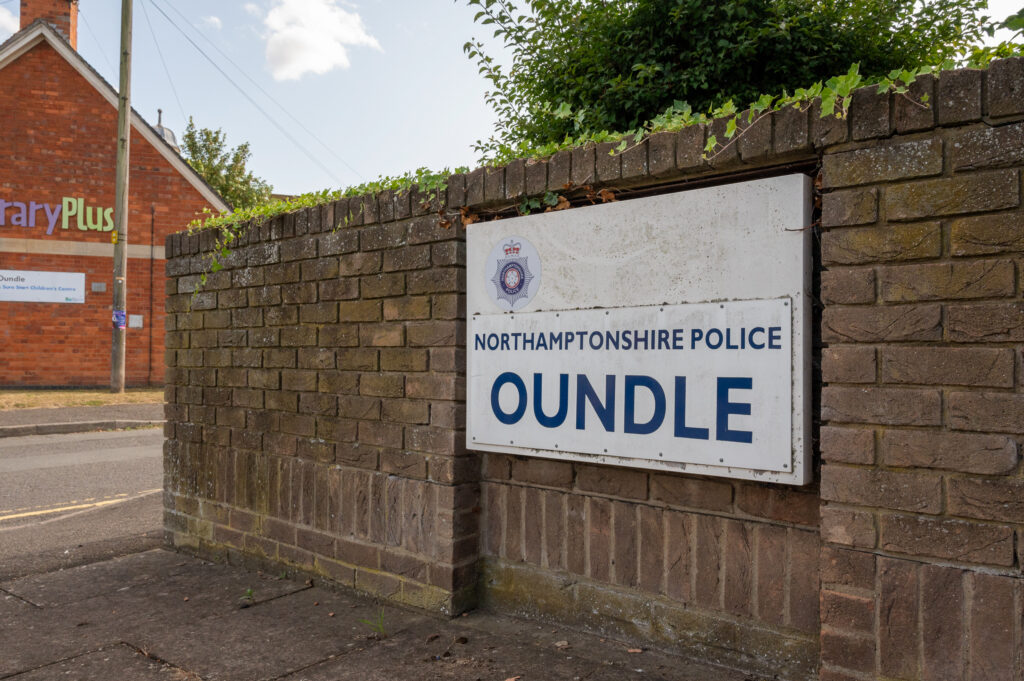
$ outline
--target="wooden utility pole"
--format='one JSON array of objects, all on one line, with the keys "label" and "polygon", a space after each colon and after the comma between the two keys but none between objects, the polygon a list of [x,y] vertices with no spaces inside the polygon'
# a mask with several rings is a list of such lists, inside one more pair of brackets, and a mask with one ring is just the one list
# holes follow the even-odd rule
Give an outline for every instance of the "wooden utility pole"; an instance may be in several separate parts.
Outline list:
[{"label": "wooden utility pole", "polygon": [[122,0],[121,27],[121,43],[116,173],[115,224],[112,239],[114,245],[112,339],[111,362],[111,391],[119,393],[124,392],[125,378],[126,334],[127,319],[126,310],[126,288],[128,212],[129,160],[131,121],[130,87],[132,27],[132,0]]}]

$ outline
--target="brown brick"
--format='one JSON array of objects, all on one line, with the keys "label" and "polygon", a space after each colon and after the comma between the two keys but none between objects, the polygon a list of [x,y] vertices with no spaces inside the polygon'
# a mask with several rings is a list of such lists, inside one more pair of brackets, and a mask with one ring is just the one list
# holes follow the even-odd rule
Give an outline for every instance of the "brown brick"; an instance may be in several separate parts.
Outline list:
[{"label": "brown brick", "polygon": [[786,604],[787,529],[767,524],[759,524],[755,529],[757,609],[758,619],[771,625],[780,626],[784,624]]},{"label": "brown brick", "polygon": [[566,531],[565,535],[566,547],[565,552],[568,571],[582,576],[586,570],[586,561],[585,538],[587,532],[586,525],[587,506],[585,497],[578,495],[566,495]]},{"label": "brown brick", "polygon": [[811,143],[818,149],[845,142],[849,137],[849,127],[848,123],[849,117],[839,118],[832,116],[822,116],[820,99],[816,99],[812,103],[810,110],[811,136]]},{"label": "brown brick", "polygon": [[864,423],[888,425],[940,425],[942,421],[942,408],[940,392],[936,390],[889,388],[825,386],[822,391],[822,420],[840,423]]},{"label": "brown brick", "polygon": [[691,125],[681,129],[676,135],[676,152],[675,163],[677,168],[681,170],[689,170],[698,168],[704,165],[703,155],[705,146],[705,125]]},{"label": "brown brick", "polygon": [[540,194],[546,190],[547,184],[547,162],[539,159],[527,159],[525,166],[525,194],[529,196]]},{"label": "brown brick", "polygon": [[1020,202],[1020,187],[1018,171],[1014,169],[972,173],[950,178],[928,180],[888,187],[886,191],[885,214],[889,220],[910,220],[940,216],[997,210],[1016,207]]},{"label": "brown brick", "polygon": [[1018,342],[1024,340],[1024,303],[1004,303],[997,304],[949,305],[946,309],[946,321],[950,340],[954,342]]},{"label": "brown brick", "polygon": [[403,295],[406,290],[406,275],[401,273],[371,275],[360,278],[360,295],[365,299]]},{"label": "brown brick", "polygon": [[820,446],[822,458],[827,461],[832,462],[859,464],[870,464],[874,462],[874,431],[870,429],[847,428],[832,426],[822,426],[820,432]]},{"label": "brown brick", "polygon": [[695,568],[695,588],[694,601],[701,606],[721,609],[722,587],[720,572],[723,556],[724,530],[723,519],[713,516],[697,515],[696,519]]},{"label": "brown brick", "polygon": [[873,553],[859,551],[838,547],[822,546],[820,558],[820,571],[821,583],[867,590],[874,588],[875,580],[875,557]]},{"label": "brown brick", "polygon": [[754,116],[753,120],[750,119],[751,111],[747,110],[740,113],[738,120],[736,144],[740,158],[745,162],[754,162],[764,160],[771,149],[772,143],[772,120],[769,112]]},{"label": "brown brick", "polygon": [[652,135],[648,138],[649,168],[651,175],[657,177],[672,174],[675,170],[675,151],[676,133],[670,132],[660,132]]},{"label": "brown brick", "polygon": [[339,270],[340,276],[344,277],[373,274],[381,271],[381,254],[378,252],[360,252],[346,255],[340,259]]},{"label": "brown brick", "polygon": [[841,268],[828,270],[821,273],[821,300],[827,305],[837,304],[841,305],[874,303],[875,299],[875,275],[874,270],[865,268]]},{"label": "brown brick", "polygon": [[1015,469],[1019,460],[1016,443],[1011,438],[994,435],[979,435],[938,431],[886,429],[882,435],[879,448],[884,465],[911,468],[932,468],[982,474],[1007,474]]},{"label": "brown brick", "polygon": [[430,299],[426,296],[418,297],[390,298],[383,301],[383,319],[388,320],[417,320],[430,318]]},{"label": "brown brick", "polygon": [[361,395],[377,396],[382,397],[403,397],[405,378],[401,373],[379,373],[377,374],[365,373],[361,375],[359,391]]},{"label": "brown brick", "polygon": [[894,98],[895,112],[894,111],[895,126],[898,133],[903,133],[927,130],[935,127],[936,115],[934,105],[935,99],[936,79],[932,74],[921,74],[910,85],[906,94]]},{"label": "brown brick", "polygon": [[420,269],[429,267],[431,263],[431,248],[429,244],[422,244],[390,249],[383,252],[382,261],[382,268],[384,272],[391,272]]},{"label": "brown brick", "polygon": [[535,488],[525,488],[524,515],[524,557],[526,562],[540,567],[544,541],[543,532],[544,513],[543,504],[543,491]]},{"label": "brown brick", "polygon": [[966,131],[953,138],[951,160],[955,171],[975,170],[981,168],[1011,167],[1020,165],[1024,160],[1024,123],[1015,123],[994,128],[986,126],[981,128]]},{"label": "brown brick", "polygon": [[356,301],[354,302],[343,302],[339,303],[339,319],[343,322],[369,322],[380,321],[382,317],[381,312],[381,301]]},{"label": "brown brick", "polygon": [[1008,260],[983,260],[979,261],[910,265],[882,268],[879,272],[879,290],[881,299],[887,302],[913,302],[925,300],[1005,297],[1014,296],[1016,283],[1013,261]]},{"label": "brown brick", "polygon": [[822,226],[827,228],[846,227],[874,223],[878,218],[878,210],[877,189],[865,189],[835,191],[822,195]]},{"label": "brown brick", "polygon": [[1013,387],[1014,358],[1012,349],[982,348],[927,348],[889,347],[882,350],[882,381],[886,383],[906,383],[1006,387]]},{"label": "brown brick", "polygon": [[982,113],[982,71],[974,69],[956,69],[958,70],[943,71],[938,79],[936,104],[939,125],[950,125],[980,120]]},{"label": "brown brick", "polygon": [[888,137],[892,132],[893,128],[891,120],[891,97],[889,92],[879,93],[876,86],[866,86],[853,91],[853,98],[849,110],[852,138],[858,140]]},{"label": "brown brick", "polygon": [[638,551],[637,540],[638,536],[637,527],[636,504],[622,502],[612,502],[613,530],[613,553],[612,568],[614,576],[614,583],[625,587],[636,587],[638,578]]},{"label": "brown brick", "polygon": [[942,231],[939,222],[925,222],[909,225],[886,225],[878,227],[836,230],[829,230],[822,235],[822,262],[826,265],[845,264],[850,265],[913,260],[937,257],[941,254]]},{"label": "brown brick", "polygon": [[550,569],[559,570],[565,568],[565,557],[564,553],[565,539],[565,495],[557,492],[544,491],[544,540],[543,565]]},{"label": "brown brick", "polygon": [[447,346],[456,345],[465,335],[465,327],[462,322],[448,321],[425,321],[421,322],[411,322],[407,324],[410,346]]},{"label": "brown brick", "polygon": [[382,371],[422,372],[427,370],[428,362],[428,355],[427,350],[407,348],[385,348],[380,351],[380,367]]},{"label": "brown brick", "polygon": [[406,396],[412,398],[443,399],[459,399],[464,397],[464,382],[460,382],[456,375],[411,375],[406,378]]},{"label": "brown brick", "polygon": [[611,542],[611,504],[609,500],[591,497],[587,500],[588,542],[587,562],[588,568],[587,574],[590,578],[600,581],[606,582],[610,580]]},{"label": "brown brick", "polygon": [[639,565],[638,583],[641,589],[647,592],[656,594],[664,592],[664,559],[665,555],[664,546],[664,528],[662,522],[663,510],[643,505],[639,509],[638,559]]},{"label": "brown brick", "polygon": [[595,182],[596,178],[596,145],[592,144],[586,144],[583,146],[579,146],[572,149],[571,181],[574,186],[581,186]]},{"label": "brown brick", "polygon": [[966,562],[1008,566],[1014,564],[1014,536],[1011,528],[950,519],[896,514],[883,514],[880,519],[880,546],[883,550],[915,556],[925,556]]},{"label": "brown brick", "polygon": [[752,598],[753,532],[744,522],[726,519],[724,537],[724,606],[727,611],[737,615],[750,615],[752,611]]},{"label": "brown brick", "polygon": [[516,457],[511,460],[511,479],[517,482],[534,485],[539,485],[551,487],[570,488],[573,482],[573,468],[571,463],[531,457]]},{"label": "brown brick", "polygon": [[377,398],[357,396],[353,395],[341,395],[337,397],[338,410],[338,415],[344,418],[353,419],[366,419],[375,420],[380,418],[381,400]]},{"label": "brown brick", "polygon": [[1016,115],[1024,112],[1024,59],[1018,58],[1010,58],[992,61],[987,71],[986,86],[987,104],[986,109],[988,114],[993,117]]},{"label": "brown brick", "polygon": [[665,528],[664,550],[665,554],[665,592],[669,597],[682,602],[689,602],[692,596],[691,591],[692,562],[690,556],[690,548],[694,534],[694,515],[670,511],[665,511],[663,517]]},{"label": "brown brick", "polygon": [[365,324],[360,326],[360,344],[364,347],[390,347],[401,346],[405,344],[406,325],[399,323],[379,323],[370,325]]},{"label": "brown brick", "polygon": [[835,629],[872,633],[874,625],[875,605],[874,598],[847,594],[834,591],[824,590],[821,594],[821,616],[822,624]]},{"label": "brown brick", "polygon": [[949,426],[959,430],[1002,432],[1011,433],[1024,433],[1024,394],[957,392],[948,394]]},{"label": "brown brick", "polygon": [[821,633],[821,661],[826,664],[833,665],[858,672],[869,673],[874,670],[875,662],[875,648],[873,638],[868,638],[858,634],[850,634],[828,631]]},{"label": "brown brick", "polygon": [[504,497],[506,487],[502,485],[487,483],[481,484],[484,515],[481,524],[481,531],[483,535],[482,549],[485,554],[492,556],[500,556],[503,543]]},{"label": "brown brick", "polygon": [[780,155],[798,151],[809,151],[811,147],[809,137],[809,110],[798,107],[787,107],[772,113],[774,121],[773,150],[776,155]]},{"label": "brown brick", "polygon": [[874,347],[852,346],[833,346],[822,350],[822,380],[828,383],[873,383],[876,379],[876,364],[875,351]]},{"label": "brown brick", "polygon": [[621,179],[621,167],[622,153],[615,153],[616,144],[609,142],[597,144],[595,152],[596,174],[596,181],[603,183]]},{"label": "brown brick", "polygon": [[[345,348],[335,351],[336,361],[336,365],[338,369],[349,371],[373,371],[378,369],[379,365],[379,354],[377,350],[369,348]],[[320,366],[314,368],[329,368],[326,366]]]},{"label": "brown brick", "polygon": [[560,191],[568,187],[571,183],[572,155],[572,151],[568,149],[563,149],[552,156],[548,161],[548,174],[547,189],[551,191]]},{"label": "brown brick", "polygon": [[939,175],[943,169],[943,144],[940,138],[932,137],[908,142],[893,143],[835,154],[826,154],[823,158],[823,187],[832,188]]},{"label": "brown brick", "polygon": [[641,471],[597,465],[581,464],[576,467],[576,489],[583,491],[642,500],[647,498],[647,474]]},{"label": "brown brick", "polygon": [[817,494],[804,492],[797,489],[749,483],[740,483],[736,489],[736,508],[743,513],[756,517],[809,526],[817,526],[819,513],[819,498]]},{"label": "brown brick", "polygon": [[820,561],[821,541],[818,532],[790,529],[788,534],[790,555],[788,625],[809,634],[817,634],[820,630],[819,618],[820,614],[819,595],[820,585],[817,570]]},{"label": "brown brick", "polygon": [[1024,523],[1024,481],[1016,479],[949,478],[948,483],[948,512],[952,515],[1011,523]]},{"label": "brown brick", "polygon": [[972,681],[992,681],[1015,678],[1015,660],[1019,654],[1021,646],[1019,630],[1020,620],[1019,601],[1014,599],[1018,579],[976,573],[969,576],[971,597],[969,604],[969,622],[966,628],[968,639],[968,678]]},{"label": "brown brick", "polygon": [[915,473],[901,473],[833,465],[822,466],[821,495],[823,500],[859,505],[928,513],[939,513],[941,509],[941,477]]},{"label": "brown brick", "polygon": [[670,474],[654,473],[651,477],[651,484],[650,498],[655,501],[660,501],[673,506],[687,507],[715,511],[727,511],[732,509],[733,491],[732,484],[725,482]]},{"label": "brown brick", "polygon": [[880,667],[883,674],[888,677],[909,678],[918,678],[919,671],[918,588],[918,574],[915,564],[905,561],[879,557],[879,634],[878,639]]},{"label": "brown brick", "polygon": [[876,546],[877,538],[877,532],[873,514],[868,512],[839,508],[827,504],[821,510],[821,539],[825,542],[858,548],[872,549]]},{"label": "brown brick", "polygon": [[921,676],[922,681],[942,681],[963,677],[963,660],[962,629],[965,618],[962,570],[930,565],[923,565],[920,569],[921,595],[921,634],[923,645]]},{"label": "brown brick", "polygon": [[465,269],[461,267],[450,267],[448,268],[433,268],[426,270],[412,272],[407,275],[408,287],[408,294],[415,295],[429,293],[456,292],[465,291]]},{"label": "brown brick", "polygon": [[951,254],[957,256],[982,255],[1000,253],[1016,253],[1024,250],[1024,212],[1007,213],[960,218],[952,221],[950,231]]}]

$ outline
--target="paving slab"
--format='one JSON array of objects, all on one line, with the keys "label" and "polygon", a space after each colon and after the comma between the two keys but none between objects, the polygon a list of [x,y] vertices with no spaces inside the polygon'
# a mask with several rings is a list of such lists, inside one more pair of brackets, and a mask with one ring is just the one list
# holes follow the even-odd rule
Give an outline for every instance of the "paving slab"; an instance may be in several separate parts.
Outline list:
[{"label": "paving slab", "polygon": [[165,663],[147,657],[140,652],[122,644],[118,644],[107,648],[90,652],[46,665],[18,675],[16,681],[110,681],[114,679],[137,681],[188,681],[196,678],[190,674]]},{"label": "paving slab", "polygon": [[664,651],[630,648],[630,644],[551,624],[478,611],[451,621],[387,605],[353,591],[315,586],[303,579],[291,580],[204,561],[163,549],[57,572],[0,583],[0,678],[36,681],[51,679],[164,679],[188,681],[427,681],[581,680],[594,681],[751,681],[741,673],[694,662]]}]

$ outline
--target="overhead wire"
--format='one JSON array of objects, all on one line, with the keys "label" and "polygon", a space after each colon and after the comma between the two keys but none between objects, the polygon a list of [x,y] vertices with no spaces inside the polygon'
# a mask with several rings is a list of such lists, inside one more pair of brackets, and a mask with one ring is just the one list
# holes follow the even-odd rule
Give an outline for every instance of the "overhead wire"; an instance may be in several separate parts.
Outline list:
[{"label": "overhead wire", "polygon": [[[114,67],[103,49],[103,44],[97,37],[84,13],[83,13],[79,7],[79,16],[82,20],[88,32],[96,44],[99,52],[103,60],[107,65],[111,73],[116,75],[118,71]],[[4,0],[0,0],[1,3]]]},{"label": "overhead wire", "polygon": [[166,62],[147,10],[146,8],[147,2],[143,0],[141,4],[144,16],[168,81],[172,92],[177,103],[182,117],[183,125],[188,119]]},{"label": "overhead wire", "polygon": [[[230,64],[304,131],[330,154],[356,175],[365,180],[361,174],[324,142],[311,130],[307,127],[256,80],[252,77],[213,41],[201,31],[195,31],[201,36]],[[173,4],[168,5],[183,21],[191,23],[187,17]]]},{"label": "overhead wire", "polygon": [[290,133],[287,128],[282,125],[273,117],[215,61],[166,13],[159,3],[154,0],[150,0],[155,8],[221,75],[225,77],[253,107],[257,110],[287,139],[316,165],[322,169],[340,185],[344,184],[333,171],[324,164]]}]

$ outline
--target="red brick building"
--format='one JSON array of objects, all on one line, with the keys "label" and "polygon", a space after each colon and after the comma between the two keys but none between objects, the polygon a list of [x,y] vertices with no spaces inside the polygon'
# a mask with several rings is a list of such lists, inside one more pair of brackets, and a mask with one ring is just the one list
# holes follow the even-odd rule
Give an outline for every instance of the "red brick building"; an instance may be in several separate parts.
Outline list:
[{"label": "red brick building", "polygon": [[[77,53],[77,0],[21,0],[21,30],[0,46],[0,386],[101,386],[109,384],[112,315],[113,223],[117,114],[117,92]],[[181,230],[202,209],[227,210],[226,202],[193,171],[159,132],[133,111],[130,164],[127,275],[129,328],[127,334],[126,384],[136,386],[162,383],[164,375],[164,244],[166,235]]]}]

